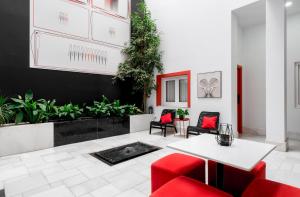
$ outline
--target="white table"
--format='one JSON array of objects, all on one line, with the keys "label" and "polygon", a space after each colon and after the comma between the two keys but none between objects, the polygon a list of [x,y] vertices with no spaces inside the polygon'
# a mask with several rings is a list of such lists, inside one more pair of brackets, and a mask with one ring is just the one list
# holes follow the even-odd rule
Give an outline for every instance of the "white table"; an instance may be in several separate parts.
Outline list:
[{"label": "white table", "polygon": [[272,151],[277,147],[274,145],[268,144],[245,140],[239,139],[234,139],[232,145],[228,147],[224,146],[220,146],[215,139],[216,135],[206,134],[202,134],[202,135],[170,144],[168,147],[177,150],[199,157],[203,158],[217,162],[217,187],[222,189],[223,185],[223,171],[224,165],[231,166],[243,170],[247,171],[251,171],[254,167]]}]

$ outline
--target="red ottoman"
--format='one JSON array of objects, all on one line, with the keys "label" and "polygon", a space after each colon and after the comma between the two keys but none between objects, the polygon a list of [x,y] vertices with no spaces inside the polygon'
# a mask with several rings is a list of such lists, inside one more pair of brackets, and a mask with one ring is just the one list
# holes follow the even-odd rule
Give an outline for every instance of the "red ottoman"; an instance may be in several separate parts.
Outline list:
[{"label": "red ottoman", "polygon": [[[228,166],[224,165],[224,188],[223,190],[235,196],[241,196],[241,195],[252,181],[256,178],[266,179],[266,166],[265,162],[262,161],[257,164],[253,170],[249,172],[238,169]],[[212,186],[216,186],[216,162],[208,160],[208,184]]]},{"label": "red ottoman", "polygon": [[251,183],[242,196],[243,197],[299,197],[300,195],[300,189],[298,188],[287,185],[264,179],[256,179]]},{"label": "red ottoman", "polygon": [[200,181],[205,182],[205,161],[199,158],[194,157],[187,155],[176,153],[167,156],[155,162],[151,165],[151,175],[152,193],[169,181],[179,176],[183,175]]},{"label": "red ottoman", "polygon": [[203,197],[232,197],[232,196],[224,192],[200,182],[190,178],[181,176],[176,178],[169,182],[164,185],[152,194],[150,197]]}]

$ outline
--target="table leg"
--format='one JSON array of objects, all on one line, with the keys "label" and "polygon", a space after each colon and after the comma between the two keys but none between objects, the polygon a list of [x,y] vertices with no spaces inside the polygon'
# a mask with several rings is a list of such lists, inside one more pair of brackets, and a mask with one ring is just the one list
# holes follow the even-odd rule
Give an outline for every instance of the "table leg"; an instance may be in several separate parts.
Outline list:
[{"label": "table leg", "polygon": [[216,187],[222,190],[224,185],[224,164],[218,163],[217,161],[216,174]]}]

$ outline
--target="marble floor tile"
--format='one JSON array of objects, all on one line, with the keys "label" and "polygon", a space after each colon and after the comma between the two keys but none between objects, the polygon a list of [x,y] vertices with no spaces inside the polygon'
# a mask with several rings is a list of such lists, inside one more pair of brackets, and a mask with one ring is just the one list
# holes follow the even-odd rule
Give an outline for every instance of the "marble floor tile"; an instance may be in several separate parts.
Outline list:
[{"label": "marble floor tile", "polygon": [[19,180],[12,182],[10,182],[4,185],[5,189],[5,192],[6,196],[13,196],[22,193],[41,187],[45,185],[48,185],[48,183],[45,177],[40,173],[39,174],[35,174]]},{"label": "marble floor tile", "polygon": [[148,196],[136,190],[132,189],[127,191],[120,193],[122,194],[120,194],[115,197],[146,197]]},{"label": "marble floor tile", "polygon": [[40,193],[34,195],[31,197],[74,197],[74,196],[67,187],[63,186],[59,186],[61,187],[52,188],[49,190],[44,191]]},{"label": "marble floor tile", "polygon": [[90,180],[80,184],[72,187],[70,188],[72,192],[75,196],[81,196],[94,191],[108,184],[109,183],[102,178],[100,177],[96,177],[98,178],[90,179]]},{"label": "marble floor tile", "polygon": [[104,186],[90,193],[94,197],[103,197],[103,196],[107,197],[111,197],[115,196],[120,193],[122,192],[111,184]]},{"label": "marble floor tile", "polygon": [[[107,197],[111,196],[116,197],[144,197],[149,196],[151,190],[150,179],[150,169],[151,163],[160,158],[177,151],[165,147],[171,143],[185,138],[182,136],[174,136],[171,131],[166,138],[162,137],[159,132],[150,135],[145,131],[107,138],[72,144],[34,152],[0,158],[0,189],[5,187],[12,197],[29,197],[33,196],[38,197],[69,197],[73,196],[84,197]],[[263,160],[267,162],[267,178],[284,183],[290,184],[300,188],[300,141],[292,141],[292,146],[289,152],[282,152],[274,151]],[[139,141],[162,147],[163,149],[128,161],[114,166],[110,166],[89,155],[92,152],[103,150],[137,141]],[[248,140],[265,141],[260,137],[256,137],[247,136]]]},{"label": "marble floor tile", "polygon": [[52,183],[66,179],[70,177],[72,177],[81,173],[79,172],[81,171],[74,169],[70,170],[66,170],[61,172],[53,173],[55,174],[46,175],[46,177],[50,184],[51,183]]}]

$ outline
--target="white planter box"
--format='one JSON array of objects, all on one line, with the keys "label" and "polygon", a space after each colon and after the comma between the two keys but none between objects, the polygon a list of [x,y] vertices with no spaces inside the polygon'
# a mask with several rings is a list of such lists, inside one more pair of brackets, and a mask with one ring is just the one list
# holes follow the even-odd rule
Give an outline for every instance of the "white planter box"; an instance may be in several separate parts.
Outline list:
[{"label": "white planter box", "polygon": [[5,156],[14,154],[18,154],[28,152],[44,149],[50,148],[54,146],[54,127],[53,123],[42,123],[40,124],[29,124],[9,126],[4,127],[0,127],[0,156]]},{"label": "white planter box", "polygon": [[154,115],[152,114],[142,114],[140,115],[134,115],[130,116],[130,133],[135,132],[143,131],[148,130],[149,130],[150,124],[151,121],[154,120]]}]

